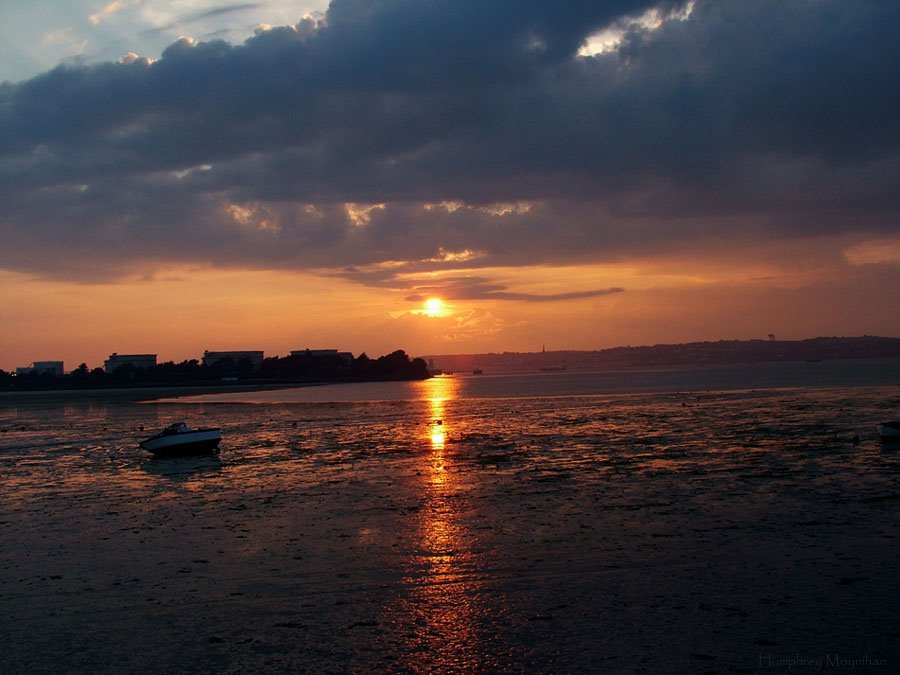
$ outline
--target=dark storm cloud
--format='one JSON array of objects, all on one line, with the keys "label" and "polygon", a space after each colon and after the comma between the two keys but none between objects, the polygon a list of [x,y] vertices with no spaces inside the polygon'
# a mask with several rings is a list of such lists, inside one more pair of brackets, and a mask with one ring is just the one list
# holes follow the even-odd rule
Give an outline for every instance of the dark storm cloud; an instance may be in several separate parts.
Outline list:
[{"label": "dark storm cloud", "polygon": [[[683,5],[649,0],[543,2],[402,0],[334,0],[325,19],[261,32],[243,44],[175,42],[159,59],[55,69],[25,82],[0,86],[0,266],[72,278],[118,274],[135,263],[192,262],[288,269],[341,269],[402,260],[421,269],[602,261],[637,253],[660,253],[690,241],[853,231],[896,232],[900,213],[900,69],[896,56],[900,2],[698,0],[689,19],[665,21],[656,31],[633,25],[618,51],[587,58],[576,55],[588,35],[656,6],[663,15]],[[359,216],[343,204],[384,204]],[[521,295],[498,287],[493,297]]]}]

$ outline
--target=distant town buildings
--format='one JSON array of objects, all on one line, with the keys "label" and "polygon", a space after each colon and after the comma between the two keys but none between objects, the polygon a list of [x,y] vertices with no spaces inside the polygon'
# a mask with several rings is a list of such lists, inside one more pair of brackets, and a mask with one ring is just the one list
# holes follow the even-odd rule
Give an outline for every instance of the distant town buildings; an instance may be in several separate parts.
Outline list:
[{"label": "distant town buildings", "polygon": [[291,356],[310,356],[315,358],[330,357],[337,357],[343,360],[346,364],[350,365],[353,361],[353,357],[352,353],[339,351],[338,349],[307,349],[301,350],[292,350],[290,353]]},{"label": "distant town buildings", "polygon": [[[264,350],[238,350],[222,351],[204,350],[201,363],[208,367],[229,358],[233,364],[237,365],[247,360],[254,369],[260,368],[265,362]],[[151,369],[158,365],[158,354],[120,354],[114,351],[103,363],[103,371],[110,375],[123,366],[129,366],[135,369]],[[348,367],[354,363],[354,357],[351,352],[331,348],[327,349],[314,349],[292,350],[289,356],[319,359],[338,359]],[[15,375],[24,376],[32,373],[45,374],[61,377],[65,375],[64,361],[35,361],[28,366],[15,368]]]},{"label": "distant town buildings", "polygon": [[442,375],[444,374],[442,369],[436,367],[435,363],[433,358],[429,358],[427,365],[427,368],[430,374],[434,376],[438,375]]},{"label": "distant town buildings", "polygon": [[232,360],[236,363],[248,358],[254,367],[261,365],[264,359],[264,352],[260,350],[230,351],[210,351],[208,350],[203,353],[202,363],[207,366],[212,365],[217,362],[227,358]]},{"label": "distant town buildings", "polygon": [[126,365],[130,365],[136,368],[149,368],[157,366],[157,354],[122,354],[112,353],[109,358],[105,360],[103,368],[106,373],[110,374],[114,372],[119,368]]},{"label": "distant town buildings", "polygon": [[31,373],[43,374],[48,373],[54,376],[62,376],[64,373],[64,361],[36,361],[25,367],[16,367],[16,376],[27,375]]}]

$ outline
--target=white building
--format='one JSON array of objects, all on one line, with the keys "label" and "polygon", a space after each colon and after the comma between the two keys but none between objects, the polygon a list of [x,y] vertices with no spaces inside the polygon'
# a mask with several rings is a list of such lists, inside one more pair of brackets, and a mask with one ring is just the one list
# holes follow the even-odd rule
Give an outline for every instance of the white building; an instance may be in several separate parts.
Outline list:
[{"label": "white building", "polygon": [[311,356],[316,358],[329,357],[337,357],[341,359],[348,365],[352,364],[353,360],[353,355],[349,352],[342,352],[336,349],[307,349],[303,350],[292,350],[290,353],[291,356]]},{"label": "white building", "polygon": [[149,368],[157,366],[157,354],[122,354],[112,353],[108,359],[104,362],[104,371],[109,374],[113,373],[116,369],[129,364],[136,368]]},{"label": "white building", "polygon": [[36,361],[25,367],[16,367],[16,375],[26,375],[30,373],[35,372],[39,374],[48,373],[55,376],[62,376],[64,373],[64,361]]},{"label": "white building", "polygon": [[202,360],[203,364],[207,366],[211,365],[225,358],[230,358],[236,363],[248,358],[254,367],[261,365],[264,359],[264,352],[260,350],[230,351],[213,351],[205,350]]}]

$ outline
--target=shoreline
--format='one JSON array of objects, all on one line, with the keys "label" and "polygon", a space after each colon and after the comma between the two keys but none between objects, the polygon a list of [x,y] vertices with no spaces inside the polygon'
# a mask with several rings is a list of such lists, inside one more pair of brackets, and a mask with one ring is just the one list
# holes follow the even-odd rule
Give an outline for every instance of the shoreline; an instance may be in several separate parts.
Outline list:
[{"label": "shoreline", "polygon": [[[463,373],[436,377],[465,381],[469,396],[475,391],[492,390],[496,380],[531,378],[545,383],[535,395],[547,396],[586,393],[605,394],[718,391],[781,389],[795,387],[813,387],[900,386],[900,359],[873,359],[869,360],[840,360],[810,363],[806,362],[701,366],[697,367],[673,366],[648,369],[592,370],[573,369],[560,372],[491,372],[478,375]],[[231,398],[268,392],[297,390],[336,384],[397,383],[409,380],[316,381],[225,383],[91,389],[72,389],[0,391],[0,409],[18,406],[51,406],[98,403],[125,404],[148,402],[176,403],[192,398],[222,397],[227,400],[199,402],[231,403]],[[586,391],[579,386],[577,380],[588,375],[602,376],[603,386]],[[574,378],[576,382],[569,387],[565,383]],[[559,391],[556,382],[561,382],[563,391]],[[696,378],[684,379],[693,374]]]},{"label": "shoreline", "polygon": [[129,387],[109,389],[35,390],[0,392],[0,406],[13,405],[21,403],[67,403],[96,401],[130,403],[154,401],[160,399],[174,399],[193,396],[229,393],[241,393],[321,386],[324,382],[306,382],[300,383],[229,385],[213,385],[146,387]]}]

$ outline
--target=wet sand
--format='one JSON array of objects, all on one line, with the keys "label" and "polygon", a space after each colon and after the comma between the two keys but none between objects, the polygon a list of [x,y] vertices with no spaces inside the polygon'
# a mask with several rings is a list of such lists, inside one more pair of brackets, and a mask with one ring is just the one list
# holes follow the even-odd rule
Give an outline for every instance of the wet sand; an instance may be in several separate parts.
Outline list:
[{"label": "wet sand", "polygon": [[[282,406],[87,405],[59,413],[21,411],[0,421],[3,481],[0,499],[0,673],[74,672],[805,672],[825,669],[887,674],[898,664],[898,523],[900,454],[882,448],[870,432],[854,445],[848,410],[865,430],[897,401],[893,392],[857,392],[780,393],[590,401],[518,402],[499,417],[496,402],[452,405],[444,402]],[[133,446],[136,425],[157,425],[188,414],[229,430],[220,456],[159,461],[142,456]]]},{"label": "wet sand", "polygon": [[127,403],[173,399],[205,395],[231,394],[320,386],[320,383],[291,383],[289,384],[213,385],[155,387],[130,387],[99,389],[0,391],[0,406],[37,405],[47,404],[56,405],[75,404],[89,402]]}]

